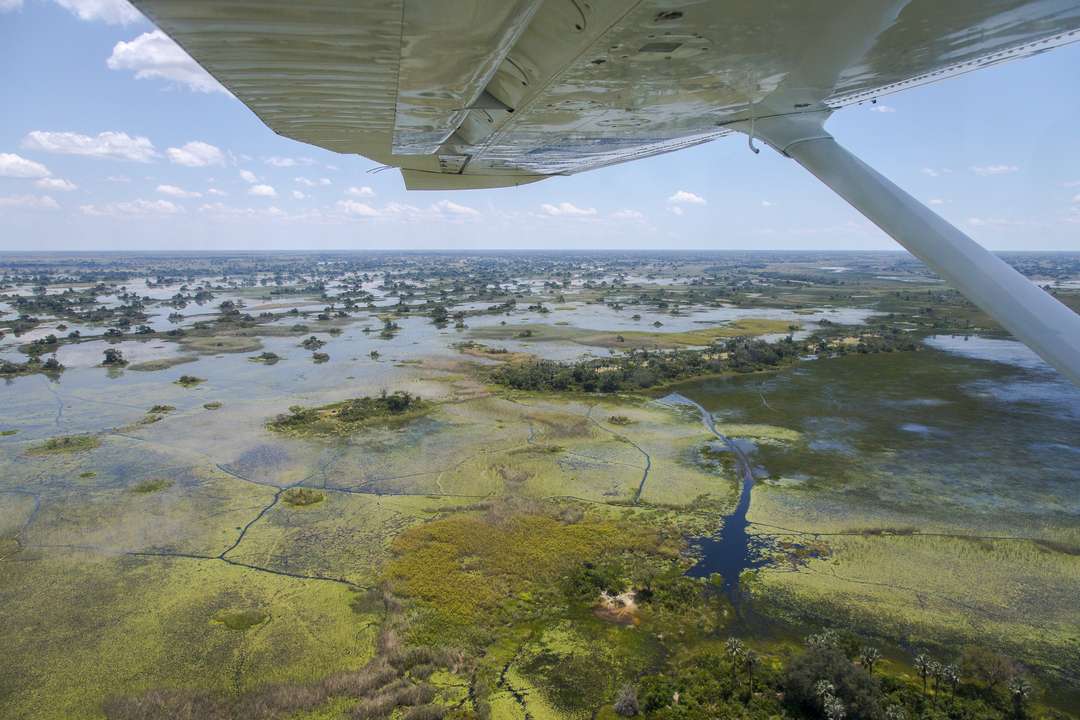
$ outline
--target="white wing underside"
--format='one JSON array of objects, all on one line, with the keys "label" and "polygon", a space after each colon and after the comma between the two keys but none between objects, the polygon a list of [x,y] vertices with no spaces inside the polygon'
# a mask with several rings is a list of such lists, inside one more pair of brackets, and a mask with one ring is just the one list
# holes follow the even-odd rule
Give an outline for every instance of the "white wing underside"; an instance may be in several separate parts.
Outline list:
[{"label": "white wing underside", "polygon": [[733,123],[749,119],[834,109],[1014,58],[1028,56],[1080,38],[1080,3],[1073,0],[359,0],[133,0],[138,7],[278,134],[338,152],[356,154],[402,169],[409,188],[434,189],[510,186],[649,156],[716,139]]}]

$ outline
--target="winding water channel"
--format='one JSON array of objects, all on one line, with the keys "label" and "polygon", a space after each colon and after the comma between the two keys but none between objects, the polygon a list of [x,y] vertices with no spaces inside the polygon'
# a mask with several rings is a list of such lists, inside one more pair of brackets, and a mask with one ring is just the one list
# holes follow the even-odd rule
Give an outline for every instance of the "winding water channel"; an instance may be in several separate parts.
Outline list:
[{"label": "winding water channel", "polygon": [[693,407],[698,411],[705,427],[723,443],[733,455],[741,482],[740,496],[734,510],[724,518],[723,526],[715,536],[694,539],[701,558],[687,573],[690,577],[709,577],[718,573],[722,578],[722,590],[731,602],[738,607],[742,598],[739,586],[739,579],[742,572],[761,567],[767,563],[757,551],[757,543],[748,532],[749,523],[747,517],[754,481],[753,466],[744,448],[735,440],[724,435],[717,430],[712,413],[697,402],[679,393],[673,393],[660,399],[661,404]]}]

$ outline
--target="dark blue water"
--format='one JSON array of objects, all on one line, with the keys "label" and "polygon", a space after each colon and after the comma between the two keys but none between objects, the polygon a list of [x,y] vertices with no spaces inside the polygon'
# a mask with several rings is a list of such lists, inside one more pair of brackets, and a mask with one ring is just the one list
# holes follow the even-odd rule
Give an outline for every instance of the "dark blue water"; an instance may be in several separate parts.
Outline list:
[{"label": "dark blue water", "polygon": [[698,403],[678,393],[672,393],[659,401],[666,404],[688,406],[697,409],[706,428],[722,442],[734,456],[741,481],[740,497],[733,512],[726,516],[722,527],[716,535],[696,538],[693,543],[699,553],[700,559],[686,574],[691,577],[706,578],[718,573],[722,578],[722,591],[737,608],[742,598],[739,586],[740,575],[745,571],[762,567],[768,562],[761,554],[761,545],[748,532],[749,523],[747,518],[754,481],[753,467],[745,450],[735,441],[718,432],[712,414]]}]

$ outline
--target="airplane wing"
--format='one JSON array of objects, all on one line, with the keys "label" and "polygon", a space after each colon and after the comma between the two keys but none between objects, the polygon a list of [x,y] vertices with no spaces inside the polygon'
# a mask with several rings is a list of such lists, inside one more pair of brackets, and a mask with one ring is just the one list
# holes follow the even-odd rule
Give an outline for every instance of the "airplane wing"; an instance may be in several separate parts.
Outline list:
[{"label": "airplane wing", "polygon": [[[134,4],[278,134],[342,153],[354,153],[403,170],[407,187],[418,189],[450,189],[514,185],[557,174],[569,174],[700,144],[727,133],[726,125],[748,117],[840,107],[1080,39],[1080,3],[1070,0],[375,0],[134,0]],[[867,41],[854,52],[835,52],[853,36]]]}]

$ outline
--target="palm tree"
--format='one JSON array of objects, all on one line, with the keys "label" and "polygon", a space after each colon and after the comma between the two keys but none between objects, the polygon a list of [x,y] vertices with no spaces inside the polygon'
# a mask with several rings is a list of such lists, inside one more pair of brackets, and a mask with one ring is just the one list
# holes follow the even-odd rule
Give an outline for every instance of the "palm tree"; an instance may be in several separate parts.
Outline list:
[{"label": "palm tree", "polygon": [[752,650],[747,650],[744,654],[744,662],[745,662],[748,674],[749,686],[749,693],[748,698],[752,699],[753,695],[753,670],[759,661],[757,654]]},{"label": "palm tree", "polygon": [[927,690],[927,680],[931,672],[934,661],[925,654],[920,653],[914,660],[914,666],[922,680],[923,686],[923,694],[925,697]]},{"label": "palm tree", "polygon": [[874,647],[868,646],[862,648],[860,651],[860,661],[863,667],[867,669],[868,673],[872,676],[874,666],[881,658],[881,653]]},{"label": "palm tree", "polygon": [[906,712],[902,707],[895,705],[890,705],[885,712],[885,720],[907,720]]},{"label": "palm tree", "polygon": [[814,690],[816,696],[824,702],[824,697],[833,695],[835,692],[835,687],[830,681],[823,679],[816,682]]},{"label": "palm tree", "polygon": [[954,664],[948,664],[943,670],[944,678],[949,685],[951,690],[951,694],[955,697],[956,691],[960,682],[960,671],[958,666]]},{"label": "palm tree", "polygon": [[1015,676],[1009,683],[1008,688],[1013,700],[1015,713],[1018,717],[1024,717],[1024,705],[1032,691],[1032,687],[1028,681],[1021,676]]},{"label": "palm tree", "polygon": [[846,709],[842,701],[838,698],[832,695],[828,695],[825,700],[823,707],[827,720],[843,720],[846,716]]},{"label": "palm tree", "polygon": [[729,637],[725,644],[725,648],[731,659],[732,688],[734,692],[736,681],[736,665],[738,658],[742,656],[745,651],[744,643],[739,638]]}]

